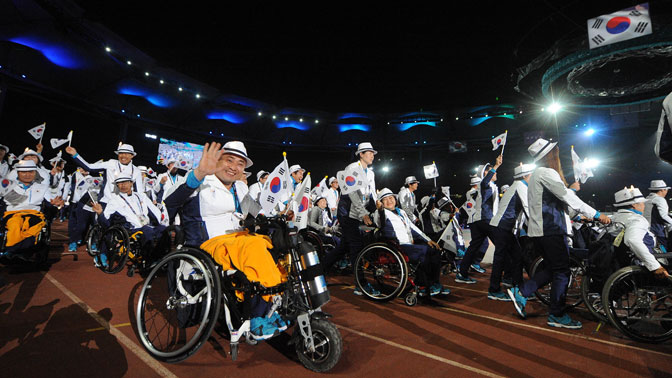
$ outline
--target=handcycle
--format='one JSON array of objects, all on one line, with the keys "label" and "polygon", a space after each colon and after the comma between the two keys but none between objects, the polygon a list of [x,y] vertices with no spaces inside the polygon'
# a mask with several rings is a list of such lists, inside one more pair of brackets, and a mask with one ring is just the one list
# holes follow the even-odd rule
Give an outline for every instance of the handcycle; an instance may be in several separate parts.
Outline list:
[{"label": "handcycle", "polygon": [[224,271],[221,266],[216,264],[209,254],[197,248],[184,246],[173,251],[156,264],[147,277],[140,293],[136,310],[136,322],[140,340],[149,353],[158,360],[173,363],[183,361],[198,351],[210,336],[216,324],[225,324],[229,334],[232,360],[236,361],[240,344],[243,340],[252,345],[258,342],[250,330],[250,314],[249,301],[240,302],[236,296],[236,291],[249,295],[273,295],[273,305],[268,315],[276,311],[291,327],[296,326],[288,344],[293,345],[300,361],[308,369],[318,372],[330,371],[338,362],[342,351],[342,339],[336,326],[328,320],[330,315],[322,311],[322,306],[328,302],[330,297],[315,248],[302,237],[295,229],[288,226],[285,216],[270,218],[260,216],[253,220],[247,219],[246,227],[259,233],[270,235],[272,239],[273,252],[286,273],[286,281],[269,289],[256,282],[250,282],[241,271],[233,270]]},{"label": "handcycle", "polygon": [[36,263],[38,264],[43,263],[47,260],[51,238],[51,220],[44,218],[45,223],[36,237],[34,244],[24,249],[7,252],[7,230],[4,221],[0,227],[0,263],[7,265],[17,262]]}]

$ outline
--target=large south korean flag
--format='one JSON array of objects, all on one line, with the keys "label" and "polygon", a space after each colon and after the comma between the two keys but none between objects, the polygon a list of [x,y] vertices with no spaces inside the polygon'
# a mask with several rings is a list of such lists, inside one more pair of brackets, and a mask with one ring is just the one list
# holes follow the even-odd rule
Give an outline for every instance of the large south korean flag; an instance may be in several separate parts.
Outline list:
[{"label": "large south korean flag", "polygon": [[651,20],[649,14],[649,3],[644,3],[631,8],[625,9],[620,11],[587,20],[589,45],[591,49],[614,43],[623,41],[652,33],[652,29]]}]

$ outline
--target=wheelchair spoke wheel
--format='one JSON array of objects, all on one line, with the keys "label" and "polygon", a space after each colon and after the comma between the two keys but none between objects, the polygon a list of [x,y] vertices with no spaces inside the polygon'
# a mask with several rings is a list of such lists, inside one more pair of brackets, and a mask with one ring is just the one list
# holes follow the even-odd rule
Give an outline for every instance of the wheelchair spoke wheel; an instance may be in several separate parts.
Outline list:
[{"label": "wheelchair spoke wheel", "polygon": [[598,321],[605,322],[609,322],[603,305],[601,292],[603,287],[600,282],[588,276],[584,276],[581,285],[581,292],[583,301],[590,312]]},{"label": "wheelchair spoke wheel", "polygon": [[115,274],[121,271],[125,266],[128,259],[130,244],[130,239],[127,231],[122,226],[113,226],[103,232],[101,239],[100,252],[97,258],[101,264],[100,268],[104,273],[111,274]]},{"label": "wheelchair spoke wheel", "polygon": [[620,269],[610,276],[605,284],[602,296],[603,302],[607,305],[605,309],[610,322],[620,331],[627,336],[637,341],[657,343],[672,338],[672,285],[670,281],[657,279],[643,267],[637,266],[631,266]]},{"label": "wheelchair spoke wheel", "polygon": [[89,230],[86,237],[86,247],[87,253],[92,257],[96,257],[99,253],[99,249],[100,243],[102,236],[103,231],[101,226],[97,225],[93,225]]},{"label": "wheelchair spoke wheel", "polygon": [[208,339],[216,323],[220,309],[222,296],[219,276],[210,256],[200,250],[184,248],[165,257],[154,267],[147,277],[140,293],[136,310],[136,321],[140,339],[143,345],[152,356],[159,360],[167,362],[179,362],[194,354]]},{"label": "wheelchair spoke wheel", "polygon": [[[338,362],[342,352],[342,341],[340,333],[336,327],[327,320],[315,319],[311,321],[311,325],[314,347],[313,351],[310,350],[302,337],[296,344],[296,350],[298,358],[307,369],[320,373],[330,371]],[[294,332],[300,332],[298,329]]]},{"label": "wheelchair spoke wheel", "polygon": [[361,251],[357,258],[355,266],[355,272],[356,284],[359,289],[366,296],[371,299],[379,301],[388,301],[398,296],[405,289],[408,279],[408,267],[404,257],[401,253],[383,243],[379,244],[378,243],[369,246]]},{"label": "wheelchair spoke wheel", "polygon": [[[583,302],[582,293],[582,283],[585,273],[585,269],[581,261],[570,255],[570,272],[568,286],[566,292],[566,308],[573,308],[579,305]],[[542,302],[547,305],[550,305],[551,292],[551,283],[549,282],[548,284],[538,288],[534,295]],[[534,277],[537,273],[545,269],[545,263],[543,258],[539,256],[532,264],[530,270],[530,277]]]}]

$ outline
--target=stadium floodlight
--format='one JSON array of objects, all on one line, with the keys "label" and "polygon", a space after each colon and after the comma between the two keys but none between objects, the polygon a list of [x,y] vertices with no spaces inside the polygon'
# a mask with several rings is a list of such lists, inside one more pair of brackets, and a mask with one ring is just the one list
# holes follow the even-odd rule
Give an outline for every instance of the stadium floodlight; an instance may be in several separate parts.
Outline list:
[{"label": "stadium floodlight", "polygon": [[385,166],[382,168],[383,172],[389,172],[389,166]]},{"label": "stadium floodlight", "polygon": [[551,114],[555,114],[562,110],[563,106],[555,101],[548,106],[548,110]]},{"label": "stadium floodlight", "polygon": [[600,165],[600,161],[597,159],[591,158],[587,158],[584,160],[584,164],[586,168],[592,169],[597,167]]},{"label": "stadium floodlight", "polygon": [[592,128],[590,128],[584,132],[584,135],[587,136],[592,136],[595,132],[596,131]]}]

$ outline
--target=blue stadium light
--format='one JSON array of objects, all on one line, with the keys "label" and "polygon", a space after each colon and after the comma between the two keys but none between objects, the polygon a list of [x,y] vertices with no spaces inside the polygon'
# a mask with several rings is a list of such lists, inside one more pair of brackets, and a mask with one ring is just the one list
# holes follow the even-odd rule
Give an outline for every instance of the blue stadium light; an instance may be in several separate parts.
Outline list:
[{"label": "blue stadium light", "polygon": [[298,130],[305,131],[309,130],[308,126],[302,123],[295,121],[277,121],[279,122],[275,122],[277,128],[281,129],[284,128],[293,128]]},{"label": "blue stadium light", "polygon": [[371,127],[370,125],[362,124],[340,124],[339,126],[338,124],[339,132],[342,132],[341,133],[353,130],[368,132],[370,131]]},{"label": "blue stadium light", "polygon": [[170,107],[173,105],[173,101],[169,98],[165,96],[160,94],[154,93],[149,89],[138,86],[129,85],[121,87],[118,91],[119,94],[126,95],[135,96],[144,98],[153,105],[164,108]]},{"label": "blue stadium light", "polygon": [[592,136],[595,132],[596,131],[592,128],[590,128],[584,132],[584,135],[587,136]]},{"label": "blue stadium light", "polygon": [[207,114],[207,119],[218,120],[223,120],[233,124],[239,124],[243,123],[248,119],[242,115],[237,112],[231,111],[215,111]]},{"label": "blue stadium light", "polygon": [[85,67],[84,60],[66,48],[57,44],[39,38],[24,36],[10,39],[11,42],[25,46],[38,51],[47,59],[54,64],[63,68],[74,69]]},{"label": "blue stadium light", "polygon": [[415,122],[405,123],[401,122],[398,128],[401,131],[405,131],[416,126],[423,125],[429,126],[431,127],[435,127],[437,126],[436,122],[429,122],[425,121],[423,122]]}]

